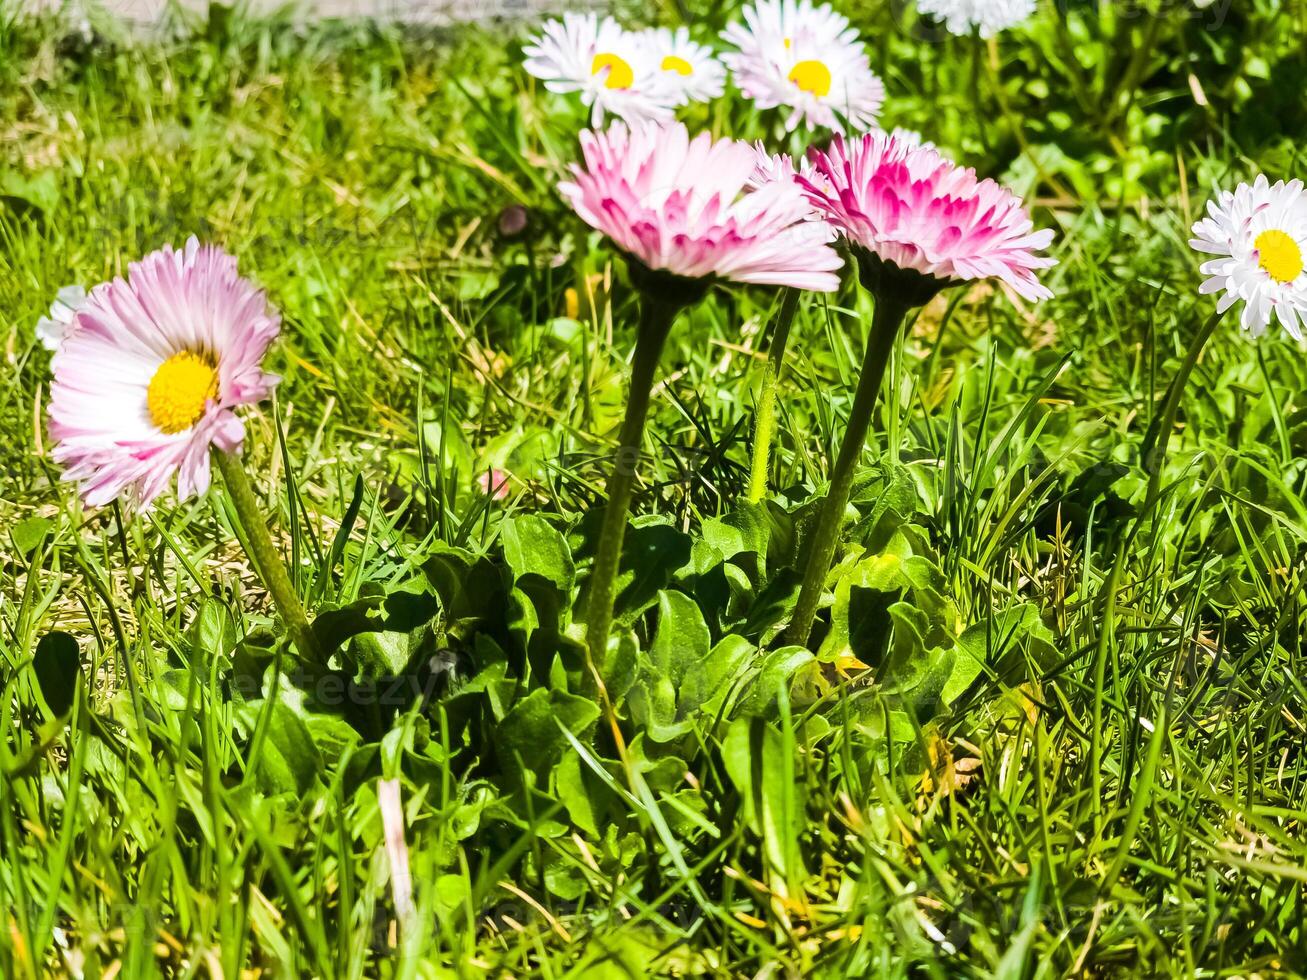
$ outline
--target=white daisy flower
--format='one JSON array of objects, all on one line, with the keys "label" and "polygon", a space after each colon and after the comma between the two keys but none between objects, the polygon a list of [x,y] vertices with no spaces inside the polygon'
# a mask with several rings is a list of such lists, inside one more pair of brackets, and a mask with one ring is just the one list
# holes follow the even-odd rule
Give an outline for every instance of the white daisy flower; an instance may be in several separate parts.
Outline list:
[{"label": "white daisy flower", "polygon": [[792,131],[802,122],[810,129],[822,127],[838,131],[871,129],[884,98],[884,86],[872,69],[857,34],[845,18],[824,4],[815,7],[810,0],[759,0],[743,12],[744,22],[730,25],[721,36],[738,50],[722,55],[741,91],[761,108],[787,107],[791,110],[785,121],[786,131]]},{"label": "white daisy flower", "polygon": [[1263,335],[1273,313],[1287,332],[1297,340],[1303,340],[1303,327],[1307,322],[1307,198],[1302,180],[1270,184],[1263,174],[1252,185],[1240,184],[1233,192],[1225,191],[1207,205],[1208,216],[1194,224],[1190,244],[1195,250],[1216,256],[1199,267],[1207,278],[1199,289],[1202,294],[1223,293],[1218,302],[1218,312],[1223,312],[1242,299],[1241,325],[1255,336]]},{"label": "white daisy flower", "polygon": [[87,299],[86,290],[77,284],[60,288],[47,316],[38,319],[35,330],[36,336],[47,349],[53,351],[58,348],[77,313]]},{"label": "white daisy flower", "polygon": [[548,90],[561,93],[579,92],[585,105],[592,107],[592,125],[601,126],[605,114],[612,114],[633,122],[670,119],[677,103],[677,89],[665,82],[655,50],[640,34],[626,31],[610,16],[600,21],[595,13],[566,13],[561,21],[551,20],[544,25],[542,32],[524,47],[526,72],[544,81]]},{"label": "white daisy flower", "polygon": [[716,58],[711,49],[692,40],[688,28],[682,26],[673,31],[667,28],[654,28],[644,32],[644,41],[653,48],[658,61],[662,82],[673,91],[681,104],[693,101],[706,101],[720,97],[725,89],[725,68]]},{"label": "white daisy flower", "polygon": [[1036,0],[918,0],[918,10],[944,22],[949,32],[961,36],[969,36],[977,32],[985,38],[1023,23],[1035,12]]}]

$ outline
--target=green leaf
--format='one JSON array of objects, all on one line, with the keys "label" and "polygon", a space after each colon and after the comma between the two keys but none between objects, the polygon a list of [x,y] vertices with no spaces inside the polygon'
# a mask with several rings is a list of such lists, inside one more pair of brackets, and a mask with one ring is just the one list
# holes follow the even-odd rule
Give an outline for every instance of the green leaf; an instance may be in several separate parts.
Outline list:
[{"label": "green leaf", "polygon": [[464,550],[440,544],[434,547],[422,567],[424,575],[441,602],[447,622],[451,624],[467,620],[475,620],[502,615],[506,589],[502,570],[485,557],[474,558]]},{"label": "green leaf", "polygon": [[794,569],[785,566],[763,588],[751,606],[741,631],[744,635],[752,637],[761,636],[787,620],[792,614],[800,590],[801,574]]},{"label": "green leaf", "polygon": [[557,763],[567,742],[561,726],[579,738],[600,716],[600,708],[588,699],[556,690],[537,689],[513,706],[499,725],[495,738],[495,749],[510,780],[509,788],[520,789],[522,777],[528,772],[534,774],[537,785],[543,784],[553,766]]},{"label": "green leaf", "polygon": [[650,739],[662,742],[678,737],[689,730],[690,722],[687,715],[699,706],[692,696],[683,699],[686,679],[709,653],[711,638],[698,606],[691,599],[679,592],[663,590],[658,597],[659,612],[657,630],[652,648],[639,659],[638,681],[628,695],[633,718],[646,728]]},{"label": "green leaf", "polygon": [[752,658],[756,647],[739,635],[728,635],[715,648],[696,602],[678,591],[660,592],[657,632],[649,653],[638,654],[638,675],[626,698],[633,718],[652,742],[667,742],[687,734],[695,725],[701,712],[717,713],[729,688]]},{"label": "green leaf", "polygon": [[31,517],[16,524],[11,528],[10,533],[14,546],[18,553],[25,556],[29,555],[39,544],[53,526],[53,521],[47,518]]},{"label": "green leaf", "polygon": [[356,677],[380,678],[402,674],[422,649],[432,643],[434,634],[432,622],[440,610],[439,598],[428,592],[425,579],[414,579],[384,597],[372,596],[365,597],[346,607],[321,614],[314,624],[315,633],[321,637],[328,649],[335,649],[344,641],[342,659]]},{"label": "green leaf", "polygon": [[505,558],[516,577],[538,576],[552,583],[564,596],[571,592],[575,579],[575,567],[571,552],[563,535],[541,516],[528,514],[504,521],[502,535]]},{"label": "green leaf", "polygon": [[266,701],[250,702],[245,709],[245,719],[252,731],[261,711],[269,711],[266,733],[257,758],[252,761],[261,788],[268,793],[292,793],[302,796],[310,789],[322,768],[322,758],[308,728],[297,712],[278,697],[269,708]]},{"label": "green leaf", "polygon": [[555,795],[563,804],[572,822],[594,838],[601,838],[603,817],[613,794],[604,784],[574,752],[564,755],[558,766],[554,769]]},{"label": "green leaf", "polygon": [[52,717],[61,717],[67,714],[72,707],[81,678],[80,652],[75,638],[66,632],[53,631],[43,635],[38,642],[34,657],[33,666],[39,689]]},{"label": "green leaf", "polygon": [[365,486],[362,474],[357,474],[350,502],[330,547],[327,567],[328,571],[334,570],[340,562],[364,501],[364,490]]},{"label": "green leaf", "polygon": [[720,552],[728,560],[742,553],[757,556],[759,568],[765,565],[770,531],[770,526],[765,505],[745,502],[741,502],[729,513],[720,519],[709,519],[702,524],[702,539]]},{"label": "green leaf", "polygon": [[883,551],[876,553],[859,552],[857,548],[831,573],[836,577],[830,627],[819,651],[819,660],[830,663],[840,663],[852,659],[873,665],[883,655],[889,632],[888,606],[912,584],[904,564],[912,554],[907,538],[895,533]]},{"label": "green leaf", "polygon": [[722,744],[722,758],[729,777],[741,795],[744,821],[762,839],[767,868],[771,874],[773,887],[789,885],[798,886],[805,874],[798,845],[802,833],[805,804],[805,786],[794,777],[794,761],[799,751],[791,734],[789,738],[757,716],[737,718],[730,727]]},{"label": "green leaf", "polygon": [[457,472],[465,477],[474,471],[474,454],[461,427],[456,424],[445,427],[439,418],[434,418],[422,423],[422,443],[428,454],[428,470],[438,466],[445,474]]},{"label": "green leaf", "polygon": [[[1051,663],[1056,654],[1055,640],[1052,632],[1042,620],[1037,606],[1031,603],[1022,603],[994,612],[987,621],[971,625],[957,640],[958,655],[956,669],[941,692],[943,702],[951,703],[965,691],[983,671],[983,664],[992,665],[1000,677],[1012,673],[1007,682],[1018,683],[1023,670],[1020,655],[1023,648],[1036,664],[1044,665]],[[1015,661],[1009,669],[1007,661]]]},{"label": "green leaf", "polygon": [[768,653],[758,665],[758,672],[740,702],[739,709],[742,715],[760,715],[769,710],[776,700],[781,688],[789,684],[791,680],[801,669],[814,661],[814,655],[803,646],[786,646]]},{"label": "green leaf", "polygon": [[381,677],[398,675],[404,671],[416,647],[415,638],[408,634],[390,631],[363,632],[352,639],[348,656],[349,661],[356,667],[358,676]]},{"label": "green leaf", "polygon": [[9,167],[0,177],[0,203],[6,204],[13,215],[20,217],[31,215],[47,216],[57,211],[60,197],[57,177],[55,169],[48,169],[29,176],[18,170]]},{"label": "green leaf", "polygon": [[236,626],[226,605],[210,595],[204,599],[195,620],[187,632],[197,662],[204,663],[215,657],[225,656],[235,649],[238,639]]},{"label": "green leaf", "polygon": [[863,542],[871,550],[881,551],[889,537],[898,531],[920,506],[920,496],[908,467],[886,460],[879,463],[873,476],[854,487],[851,496],[851,503],[860,508],[870,505],[851,533],[851,540]]},{"label": "green leaf", "polygon": [[669,586],[676,573],[688,563],[691,552],[690,537],[660,518],[636,520],[627,532],[617,586],[616,620],[625,629],[657,600],[658,591]]},{"label": "green leaf", "polygon": [[711,715],[717,714],[733,683],[738,679],[745,668],[750,665],[758,654],[757,647],[746,638],[737,634],[731,634],[724,637],[712,650],[700,666],[699,689],[692,692],[701,710]]},{"label": "green leaf", "polygon": [[710,634],[696,603],[680,592],[667,590],[659,593],[658,601],[659,609],[657,630],[649,654],[653,667],[661,673],[679,683],[688,670],[707,655],[711,644]]}]

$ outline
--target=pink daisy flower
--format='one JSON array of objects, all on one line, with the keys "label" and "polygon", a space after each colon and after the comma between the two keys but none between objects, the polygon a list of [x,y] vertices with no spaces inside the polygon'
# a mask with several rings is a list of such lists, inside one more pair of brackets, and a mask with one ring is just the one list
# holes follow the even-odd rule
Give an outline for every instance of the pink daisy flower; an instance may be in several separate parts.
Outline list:
[{"label": "pink daisy flower", "polygon": [[[751,190],[756,190],[769,183],[779,181],[796,185],[800,173],[809,180],[824,183],[824,179],[805,158],[797,162],[788,154],[771,154],[760,140],[752,145],[755,156],[755,168],[745,184]],[[825,241],[832,242],[838,237],[834,229],[826,222],[825,215],[809,204],[808,220],[821,223],[825,232]]]},{"label": "pink daisy flower", "polygon": [[573,180],[560,183],[559,189],[586,222],[606,235],[632,259],[649,269],[689,279],[717,278],[745,283],[780,285],[828,292],[837,288],[841,259],[827,244],[824,227],[808,220],[812,208],[796,181],[772,181],[749,191],[758,162],[755,150],[748,143],[727,139],[715,141],[705,132],[691,139],[683,123],[650,123],[631,130],[619,122],[603,133],[582,132],[583,166],[573,165]]},{"label": "pink daisy flower", "polygon": [[261,371],[261,360],[279,330],[279,316],[269,307],[264,293],[239,275],[235,259],[216,246],[201,245],[193,236],[180,252],[168,246],[129,266],[129,276],[96,286],[75,317],[53,359],[49,425],[55,460],[65,467],[64,478],[78,483],[87,505],[102,505],[119,498],[144,510],[166,488],[175,473],[180,500],[206,492],[210,483],[210,446],[230,452],[240,449],[245,429],[234,408],[266,399],[278,379]]},{"label": "pink daisy flower", "polygon": [[1038,281],[1033,271],[1055,265],[1055,260],[1035,253],[1051,244],[1052,230],[1034,231],[1030,217],[1019,198],[993,180],[977,180],[974,170],[957,166],[929,145],[917,145],[897,135],[877,131],[847,142],[837,135],[827,151],[810,150],[810,161],[820,178],[797,175],[813,204],[859,253],[864,276],[895,272],[882,264],[918,275],[899,279],[899,285],[929,292],[954,283],[996,277],[1030,302],[1053,295]]}]

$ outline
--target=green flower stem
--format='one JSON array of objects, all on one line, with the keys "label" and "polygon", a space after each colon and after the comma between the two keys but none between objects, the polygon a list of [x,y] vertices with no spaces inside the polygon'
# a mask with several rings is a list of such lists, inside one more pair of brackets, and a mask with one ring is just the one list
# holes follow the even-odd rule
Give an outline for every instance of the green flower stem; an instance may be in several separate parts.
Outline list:
[{"label": "green flower stem", "polygon": [[856,464],[864,448],[872,415],[889,361],[910,305],[905,300],[883,294],[877,300],[866,353],[843,441],[832,473],[829,491],[820,514],[818,524],[809,546],[810,550],[798,601],[786,637],[788,643],[806,645],[834,553],[840,529],[851,490]]},{"label": "green flower stem", "polygon": [[787,287],[783,292],[781,305],[772,335],[755,417],[754,441],[747,498],[750,503],[759,503],[767,493],[769,465],[776,426],[776,392],[787,348],[789,335],[798,308],[799,290]]},{"label": "green flower stem", "polygon": [[612,468],[607,483],[607,501],[590,584],[587,618],[587,641],[593,666],[602,667],[606,660],[607,643],[612,627],[617,577],[630,504],[632,498],[655,373],[669,330],[680,308],[645,293],[642,298],[641,319],[634,356],[626,411]]},{"label": "green flower stem", "polygon": [[320,662],[322,657],[303,606],[293,587],[283,560],[269,534],[266,521],[239,457],[232,453],[215,450],[214,457],[240,524],[255,568],[272,597],[301,656]]}]

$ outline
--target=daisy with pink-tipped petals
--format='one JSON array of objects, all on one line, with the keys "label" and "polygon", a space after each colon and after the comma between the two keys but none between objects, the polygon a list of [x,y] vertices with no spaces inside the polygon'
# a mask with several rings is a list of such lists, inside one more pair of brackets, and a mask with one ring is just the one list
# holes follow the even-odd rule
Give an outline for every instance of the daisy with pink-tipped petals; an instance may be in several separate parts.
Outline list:
[{"label": "daisy with pink-tipped petals", "polygon": [[717,279],[830,291],[838,286],[839,256],[825,244],[825,231],[806,220],[812,209],[797,183],[773,182],[749,191],[757,164],[756,151],[748,144],[703,133],[691,139],[684,124],[674,123],[630,128],[617,123],[603,133],[585,132],[581,135],[584,165],[574,165],[572,178],[558,187],[584,221],[611,238],[622,251],[646,268],[691,280]]},{"label": "daisy with pink-tipped petals", "polygon": [[806,644],[823,593],[858,461],[864,448],[882,380],[908,313],[951,285],[987,278],[998,279],[1031,302],[1052,295],[1034,273],[1055,263],[1039,252],[1051,243],[1052,231],[1037,231],[1019,198],[992,180],[978,180],[973,170],[957,166],[917,138],[877,131],[849,141],[837,136],[828,151],[812,150],[808,156],[815,176],[796,175],[813,205],[842,236],[857,259],[862,283],[875,298],[875,309],[858,384],[827,495],[809,545],[808,562],[788,634],[789,642]]},{"label": "daisy with pink-tipped petals", "polygon": [[280,319],[262,290],[240,275],[234,258],[217,246],[203,245],[192,236],[180,251],[167,246],[128,266],[128,276],[95,287],[75,313],[53,356],[49,424],[54,456],[89,506],[119,501],[142,512],[176,479],[178,500],[201,495],[209,489],[213,461],[221,471],[231,507],[244,533],[242,538],[301,655],[321,662],[321,651],[239,457],[244,442],[244,424],[236,411],[269,397],[278,379],[262,370],[263,357],[279,333]]},{"label": "daisy with pink-tipped petals", "polygon": [[279,316],[269,308],[265,294],[238,273],[235,259],[215,246],[204,246],[192,237],[181,251],[166,247],[129,266],[128,276],[95,287],[78,310],[52,360],[53,377],[49,413],[54,459],[65,467],[65,479],[77,482],[88,505],[102,505],[119,498],[141,509],[148,507],[176,477],[179,500],[204,493],[210,485],[210,450],[214,447],[231,452],[241,447],[245,427],[234,409],[266,399],[277,380],[262,371],[261,360],[279,330]]},{"label": "daisy with pink-tipped petals", "polygon": [[1054,259],[1038,254],[1052,242],[1052,230],[1036,230],[1021,200],[997,182],[978,179],[973,169],[959,167],[934,148],[890,133],[876,132],[849,141],[837,136],[827,151],[812,150],[809,161],[820,179],[799,178],[813,204],[846,239],[861,260],[866,254],[908,275],[899,278],[906,285],[915,275],[928,290],[977,279],[997,278],[1026,300],[1035,301],[1053,295],[1036,277],[1035,271],[1055,265]]},{"label": "daisy with pink-tipped petals", "polygon": [[775,180],[756,186],[757,152],[747,143],[700,134],[692,139],[684,126],[678,123],[629,128],[616,123],[604,133],[584,132],[581,137],[583,161],[558,188],[585,222],[611,239],[626,256],[631,280],[641,295],[641,313],[627,406],[607,487],[608,497],[588,588],[587,637],[592,669],[603,674],[613,618],[616,578],[654,378],[667,334],[680,311],[698,301],[714,282],[727,281],[828,291],[836,290],[841,259],[828,243],[829,234],[822,223],[810,220],[812,209],[796,180]]}]

